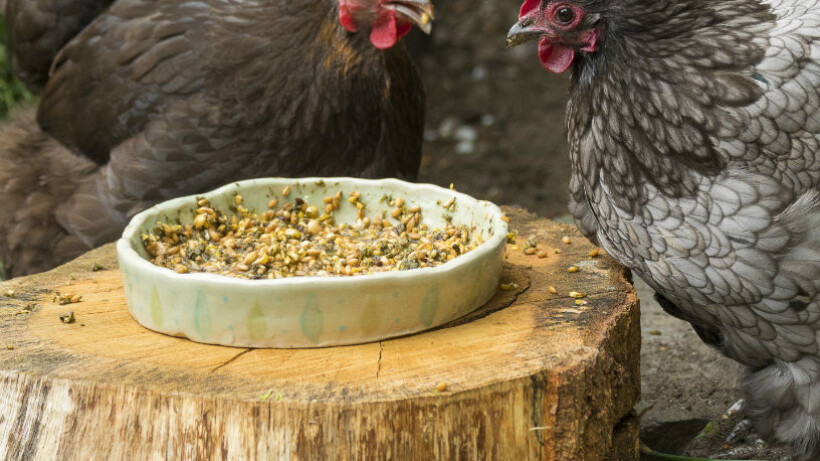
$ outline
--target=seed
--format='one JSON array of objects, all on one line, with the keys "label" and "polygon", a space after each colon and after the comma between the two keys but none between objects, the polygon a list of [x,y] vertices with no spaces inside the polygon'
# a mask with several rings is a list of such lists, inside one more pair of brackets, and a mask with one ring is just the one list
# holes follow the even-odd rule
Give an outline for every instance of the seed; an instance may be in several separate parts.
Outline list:
[{"label": "seed", "polygon": [[282,191],[282,195],[286,197],[289,196],[291,190],[290,186],[285,186]]},{"label": "seed", "polygon": [[594,258],[598,256],[599,254],[599,250],[600,249],[596,248],[587,253],[590,258]]},{"label": "seed", "polygon": [[250,253],[243,258],[243,263],[247,265],[251,264],[257,257],[257,252],[253,251],[255,252]]},{"label": "seed", "polygon": [[583,298],[585,295],[583,293],[575,291],[570,291],[569,294],[570,297],[575,298]]},{"label": "seed", "polygon": [[63,323],[68,324],[73,323],[75,320],[74,312],[72,311],[68,311],[70,312],[62,314],[58,317]]},{"label": "seed", "polygon": [[269,257],[266,253],[262,253],[262,254],[255,262],[254,260],[254,264],[259,265],[267,265],[269,261]]},{"label": "seed", "polygon": [[548,291],[552,294],[558,294],[558,293],[557,289],[553,286],[549,286],[548,289]]},{"label": "seed", "polygon": [[437,384],[436,389],[439,392],[445,392],[447,389],[447,383],[443,381],[442,381]]},{"label": "seed", "polygon": [[420,219],[419,214],[414,214],[410,220],[407,226],[408,230],[414,230],[417,226],[419,222]]},{"label": "seed", "polygon": [[82,296],[80,295],[75,295],[71,297],[69,301],[71,303],[79,303],[81,300]]},{"label": "seed", "polygon": [[7,297],[13,297],[15,293],[16,292],[12,289],[8,289],[2,294]]},{"label": "seed", "polygon": [[8,345],[7,348],[9,350],[13,350],[14,348],[14,346],[12,345]]},{"label": "seed", "polygon": [[[226,215],[206,202],[199,199],[193,225],[175,226],[159,223],[152,228],[155,233],[142,234],[143,245],[152,257],[151,262],[180,273],[205,272],[237,278],[259,278],[270,279],[308,275],[358,275],[376,272],[437,266],[475,248],[481,241],[480,237],[471,238],[469,229],[448,222],[440,229],[431,230],[422,222],[421,207],[415,204],[407,209],[403,197],[390,200],[401,228],[384,219],[387,211],[380,211],[371,218],[366,215],[366,204],[360,200],[361,194],[355,191],[348,197],[356,199],[357,217],[355,224],[335,223],[333,213],[342,197],[341,190],[332,197],[322,198],[328,212],[319,216],[319,208],[298,197],[278,207],[279,200],[272,198],[266,211],[258,215],[237,203],[234,214]],[[71,303],[71,295],[59,297],[61,303]]]},{"label": "seed", "polygon": [[535,255],[536,253],[536,248],[532,247],[529,247],[525,249],[524,252],[526,255]]},{"label": "seed", "polygon": [[315,235],[320,233],[322,229],[322,225],[316,220],[314,219],[308,222],[307,229],[310,234]]},{"label": "seed", "polygon": [[561,250],[556,248],[554,251],[555,254],[561,254],[562,252]]},{"label": "seed", "polygon": [[508,216],[504,215],[501,218],[501,220],[508,223],[510,222],[510,218]]},{"label": "seed", "polygon": [[236,194],[234,197],[235,203],[237,206],[241,205],[243,201],[243,197],[239,194]]},{"label": "seed", "polygon": [[537,252],[537,256],[539,259],[543,259],[547,257],[548,255],[548,253],[546,251],[542,250]]},{"label": "seed", "polygon": [[197,215],[194,221],[194,227],[197,229],[202,229],[202,228],[207,226],[208,223],[206,214],[201,214]]},{"label": "seed", "polygon": [[392,218],[398,218],[400,214],[401,216],[402,210],[402,209],[397,207],[393,210],[392,211],[390,214]]},{"label": "seed", "polygon": [[510,282],[512,283],[501,283],[500,288],[504,291],[510,291],[514,290],[518,288],[518,284],[514,283]]},{"label": "seed", "polygon": [[563,236],[561,240],[563,244],[570,244],[571,242],[571,240],[569,236]]},{"label": "seed", "polygon": [[455,197],[452,197],[442,205],[443,208],[448,209],[452,207],[455,203]]},{"label": "seed", "polygon": [[567,270],[567,272],[572,273],[578,272],[579,270],[580,269],[576,266],[570,266]]}]

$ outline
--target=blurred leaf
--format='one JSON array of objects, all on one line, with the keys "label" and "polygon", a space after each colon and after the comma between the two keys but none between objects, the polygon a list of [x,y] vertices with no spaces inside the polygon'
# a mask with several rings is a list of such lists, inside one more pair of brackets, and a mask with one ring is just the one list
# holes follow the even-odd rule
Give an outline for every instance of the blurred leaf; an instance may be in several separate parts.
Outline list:
[{"label": "blurred leaf", "polygon": [[28,102],[33,100],[33,96],[28,92],[23,84],[12,74],[11,64],[7,51],[8,41],[4,17],[0,13],[0,119],[5,118],[9,111],[14,107],[22,103]]}]

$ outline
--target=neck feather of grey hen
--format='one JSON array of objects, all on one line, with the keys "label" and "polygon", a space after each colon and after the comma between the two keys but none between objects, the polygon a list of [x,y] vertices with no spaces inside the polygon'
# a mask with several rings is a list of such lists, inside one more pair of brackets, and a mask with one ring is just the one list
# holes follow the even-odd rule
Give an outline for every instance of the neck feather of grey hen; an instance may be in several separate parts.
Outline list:
[{"label": "neck feather of grey hen", "polygon": [[767,45],[767,30],[773,26],[774,18],[768,7],[755,0],[729,0],[717,2],[710,0],[628,0],[599,6],[603,22],[599,51],[592,54],[581,53],[574,66],[567,120],[573,162],[587,180],[587,187],[595,188],[603,176],[612,197],[625,209],[634,210],[646,201],[645,184],[652,184],[662,193],[677,197],[694,195],[701,176],[719,174],[729,159],[715,147],[720,138],[736,136],[744,123],[732,114],[732,108],[745,106],[757,100],[762,94],[754,67],[763,59]]}]

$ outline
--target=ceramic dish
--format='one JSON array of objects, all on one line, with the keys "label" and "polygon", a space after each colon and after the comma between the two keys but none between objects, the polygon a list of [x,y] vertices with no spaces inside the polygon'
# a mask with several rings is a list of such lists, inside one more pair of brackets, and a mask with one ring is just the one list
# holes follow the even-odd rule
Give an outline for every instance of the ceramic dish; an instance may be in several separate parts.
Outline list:
[{"label": "ceramic dish", "polygon": [[[351,277],[307,276],[273,280],[245,280],[204,273],[181,274],[151,264],[139,237],[161,220],[170,223],[191,224],[196,203],[195,196],[173,199],[141,212],[132,219],[116,246],[129,311],[140,324],[152,330],[201,342],[233,346],[290,348],[331,346],[369,342],[418,332],[438,326],[471,312],[489,300],[497,289],[502,268],[502,252],[508,230],[500,209],[492,203],[477,200],[467,195],[428,184],[413,184],[393,179],[369,180],[346,178],[265,178],[232,183],[204,195],[216,208],[228,210],[238,192],[244,197],[244,205],[249,209],[264,210],[272,197],[280,197],[284,186],[292,187],[288,199],[301,198],[310,204],[322,206],[322,197],[341,191],[346,195],[353,190],[361,192],[361,201],[367,204],[368,215],[391,208],[378,200],[385,195],[404,198],[409,205],[421,205],[424,223],[433,229],[451,218],[454,225],[466,224],[474,236],[481,235],[484,242],[476,248],[440,266]],[[341,209],[333,213],[337,222],[355,222],[356,208],[343,199]],[[456,205],[452,213],[440,206],[454,197]]]}]

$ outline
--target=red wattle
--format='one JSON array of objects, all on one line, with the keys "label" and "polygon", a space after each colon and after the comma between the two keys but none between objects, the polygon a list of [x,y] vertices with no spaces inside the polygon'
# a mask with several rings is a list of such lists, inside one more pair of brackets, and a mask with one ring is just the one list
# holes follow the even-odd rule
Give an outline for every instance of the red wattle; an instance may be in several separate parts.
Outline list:
[{"label": "red wattle", "polygon": [[409,33],[413,26],[412,24],[407,22],[401,21],[399,21],[397,25],[397,37],[400,38],[404,36]]},{"label": "red wattle", "polygon": [[396,22],[395,12],[390,9],[382,9],[377,16],[371,32],[370,39],[372,44],[378,49],[387,49],[393,46],[398,41],[399,35]]},{"label": "red wattle", "polygon": [[539,57],[544,68],[552,72],[560,74],[568,70],[574,60],[575,54],[574,49],[549,42],[546,37],[542,37],[539,43]]}]

